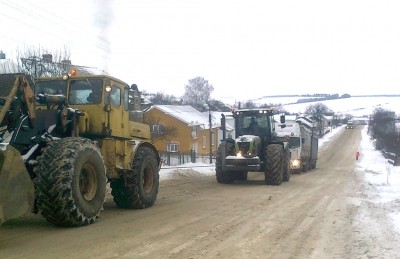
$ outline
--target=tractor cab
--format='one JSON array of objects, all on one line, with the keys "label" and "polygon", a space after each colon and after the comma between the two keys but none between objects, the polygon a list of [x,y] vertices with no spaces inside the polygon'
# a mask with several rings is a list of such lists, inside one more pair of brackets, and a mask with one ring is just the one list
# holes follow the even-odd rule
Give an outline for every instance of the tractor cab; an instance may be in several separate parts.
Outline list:
[{"label": "tractor cab", "polygon": [[233,116],[235,121],[235,131],[237,136],[250,135],[256,136],[260,137],[263,142],[268,142],[272,140],[276,136],[275,129],[275,125],[273,119],[273,113],[271,109],[259,109],[255,110],[249,109],[241,109],[233,112]]}]

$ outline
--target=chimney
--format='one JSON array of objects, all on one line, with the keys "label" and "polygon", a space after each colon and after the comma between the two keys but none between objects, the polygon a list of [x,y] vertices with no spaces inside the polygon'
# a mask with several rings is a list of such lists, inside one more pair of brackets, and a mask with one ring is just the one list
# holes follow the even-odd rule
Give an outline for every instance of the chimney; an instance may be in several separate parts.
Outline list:
[{"label": "chimney", "polygon": [[50,54],[43,54],[42,57],[43,61],[48,63],[52,63],[52,55]]}]

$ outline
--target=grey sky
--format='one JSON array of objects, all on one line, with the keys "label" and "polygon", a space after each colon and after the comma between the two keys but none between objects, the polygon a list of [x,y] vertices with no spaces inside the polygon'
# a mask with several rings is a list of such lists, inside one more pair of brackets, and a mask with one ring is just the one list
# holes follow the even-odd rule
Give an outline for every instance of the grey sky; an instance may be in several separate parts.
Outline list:
[{"label": "grey sky", "polygon": [[70,48],[74,64],[99,67],[130,84],[137,83],[140,89],[152,92],[162,92],[179,96],[183,94],[185,85],[191,77],[202,76],[216,88],[212,96],[219,99],[226,97],[238,99],[256,98],[265,95],[314,93],[387,94],[396,93],[400,83],[400,1],[389,0],[385,1],[360,0],[312,1],[287,0],[283,1],[172,0],[98,1],[21,0],[17,1],[0,0],[0,48],[10,56],[15,54],[16,47],[23,48],[24,44],[60,50],[65,44]]}]

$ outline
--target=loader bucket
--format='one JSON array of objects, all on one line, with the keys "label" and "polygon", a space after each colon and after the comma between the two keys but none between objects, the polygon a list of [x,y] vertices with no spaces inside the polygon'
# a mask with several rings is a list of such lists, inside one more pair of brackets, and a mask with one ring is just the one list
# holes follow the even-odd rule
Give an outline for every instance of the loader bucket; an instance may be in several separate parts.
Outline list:
[{"label": "loader bucket", "polygon": [[9,145],[8,145],[5,150],[0,150],[0,225],[8,220],[22,216],[32,211],[34,203],[34,188],[33,183],[22,159],[21,155],[18,150]]}]

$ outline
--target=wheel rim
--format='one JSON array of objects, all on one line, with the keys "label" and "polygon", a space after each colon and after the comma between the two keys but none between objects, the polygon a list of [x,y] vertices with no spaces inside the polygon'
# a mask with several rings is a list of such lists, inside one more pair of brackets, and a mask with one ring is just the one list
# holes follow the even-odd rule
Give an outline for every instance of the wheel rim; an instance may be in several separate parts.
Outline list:
[{"label": "wheel rim", "polygon": [[97,183],[96,172],[94,168],[91,164],[85,164],[81,171],[79,180],[79,184],[80,192],[82,196],[85,200],[89,201],[93,200],[96,195],[97,189]]},{"label": "wheel rim", "polygon": [[153,169],[150,167],[146,167],[145,169],[144,167],[143,180],[142,178],[143,190],[147,193],[148,193],[152,190],[153,186]]}]

